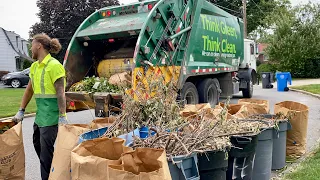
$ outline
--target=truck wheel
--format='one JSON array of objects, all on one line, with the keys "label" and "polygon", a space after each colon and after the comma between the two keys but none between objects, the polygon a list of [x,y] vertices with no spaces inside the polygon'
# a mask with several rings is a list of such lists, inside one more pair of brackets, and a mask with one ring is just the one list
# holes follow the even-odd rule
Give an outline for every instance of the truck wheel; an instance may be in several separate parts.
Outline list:
[{"label": "truck wheel", "polygon": [[219,96],[218,85],[214,79],[209,78],[202,81],[202,82],[198,84],[197,88],[199,95],[199,102],[202,103],[208,103],[212,106],[215,106],[219,101]]},{"label": "truck wheel", "polygon": [[180,97],[180,98],[183,102],[183,104],[198,104],[199,102],[199,98],[196,86],[192,83],[190,82],[186,82],[181,90]]},{"label": "truck wheel", "polygon": [[251,79],[250,80],[247,85],[247,88],[242,90],[243,97],[246,98],[252,98],[253,94],[253,83]]}]

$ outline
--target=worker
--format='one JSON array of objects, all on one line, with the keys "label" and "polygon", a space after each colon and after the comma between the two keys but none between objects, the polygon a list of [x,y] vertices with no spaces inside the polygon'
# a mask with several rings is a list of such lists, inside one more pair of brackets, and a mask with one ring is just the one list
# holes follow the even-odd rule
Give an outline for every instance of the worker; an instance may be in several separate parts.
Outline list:
[{"label": "worker", "polygon": [[58,124],[63,123],[67,123],[66,110],[65,87],[66,82],[65,79],[65,69],[59,61],[52,57],[50,53],[56,54],[62,49],[58,39],[51,39],[47,34],[41,33],[43,34],[38,34],[33,37],[32,45],[31,49],[32,53],[32,58],[36,60],[31,66],[30,71],[30,80],[24,93],[19,111],[17,113],[13,119],[17,122],[23,121],[25,109],[33,96],[34,95],[36,101],[37,109],[35,120],[33,127],[34,130],[33,135],[33,144],[40,161],[41,176],[42,180],[48,180],[54,151],[54,145],[58,131]]}]

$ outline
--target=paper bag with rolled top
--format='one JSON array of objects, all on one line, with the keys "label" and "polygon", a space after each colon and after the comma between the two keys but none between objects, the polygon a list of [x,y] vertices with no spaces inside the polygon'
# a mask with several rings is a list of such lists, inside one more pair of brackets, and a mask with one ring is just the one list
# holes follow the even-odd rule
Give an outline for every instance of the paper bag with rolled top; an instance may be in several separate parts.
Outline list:
[{"label": "paper bag with rolled top", "polygon": [[145,148],[138,148],[134,151],[124,153],[121,157],[122,161],[122,165],[109,165],[109,176],[108,180],[171,180],[171,177],[167,161],[166,156],[165,150],[161,149]]},{"label": "paper bag with rolled top", "polygon": [[133,150],[125,145],[124,146],[125,140],[120,138],[108,138],[104,137],[85,141],[78,145],[71,153],[71,175],[72,179],[91,180],[108,180],[109,175],[109,171],[108,167],[110,164],[114,165],[121,164],[120,158],[123,153],[128,152]]},{"label": "paper bag with rolled top", "polygon": [[307,135],[308,123],[309,108],[305,105],[297,102],[287,101],[286,101],[275,104],[274,110],[275,114],[276,114],[280,113],[288,118],[290,123],[292,127],[292,129],[287,131],[286,151],[286,155],[291,158],[298,158],[306,152]]},{"label": "paper bag with rolled top", "polygon": [[[1,133],[0,134],[0,179],[20,180],[24,180],[25,178],[25,157],[23,141],[22,128],[22,123],[20,122],[12,127],[10,126],[5,132]],[[0,122],[0,126],[4,125],[7,126],[9,125],[5,122]],[[10,121],[9,124],[11,123]]]}]

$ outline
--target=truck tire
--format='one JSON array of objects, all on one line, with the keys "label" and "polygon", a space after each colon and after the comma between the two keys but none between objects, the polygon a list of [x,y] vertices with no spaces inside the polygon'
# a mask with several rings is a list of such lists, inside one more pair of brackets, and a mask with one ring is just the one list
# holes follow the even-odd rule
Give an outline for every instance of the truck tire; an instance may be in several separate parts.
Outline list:
[{"label": "truck tire", "polygon": [[247,88],[242,90],[243,97],[246,98],[252,98],[253,94],[253,83],[251,78],[249,82],[247,82],[248,84],[247,83]]},{"label": "truck tire", "polygon": [[212,106],[214,106],[218,104],[219,100],[219,96],[220,94],[218,88],[219,90],[219,84],[216,83],[220,83],[218,81],[210,78],[207,78],[198,84],[197,88],[199,95],[199,102],[202,103],[208,103]]},{"label": "truck tire", "polygon": [[180,97],[179,99],[183,101],[182,104],[197,104],[199,103],[199,99],[198,92],[196,87],[193,83],[189,82],[186,82],[181,90]]}]

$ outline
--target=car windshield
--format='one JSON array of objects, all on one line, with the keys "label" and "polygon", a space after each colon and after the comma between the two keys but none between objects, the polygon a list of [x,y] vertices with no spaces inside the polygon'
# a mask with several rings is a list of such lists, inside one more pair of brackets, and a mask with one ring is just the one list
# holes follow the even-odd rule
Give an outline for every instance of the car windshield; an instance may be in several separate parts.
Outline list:
[{"label": "car windshield", "polygon": [[30,70],[30,68],[26,68],[28,69],[23,70],[22,73],[25,74],[29,74]]}]

